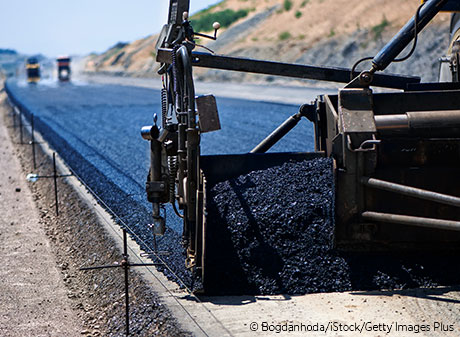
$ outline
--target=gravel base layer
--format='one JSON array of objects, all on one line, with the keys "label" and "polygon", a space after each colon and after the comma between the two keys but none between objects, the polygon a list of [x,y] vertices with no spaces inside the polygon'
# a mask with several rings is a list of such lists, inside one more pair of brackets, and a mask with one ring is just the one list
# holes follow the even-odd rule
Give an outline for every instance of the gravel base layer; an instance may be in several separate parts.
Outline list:
[{"label": "gravel base layer", "polygon": [[[333,229],[334,189],[331,159],[317,159],[309,161],[291,162],[265,170],[257,171],[215,184],[209,191],[207,207],[208,231],[207,247],[208,257],[206,286],[210,293],[240,293],[265,294],[287,293],[291,294],[359,290],[394,289],[460,284],[460,263],[456,254],[406,253],[397,255],[387,254],[347,254],[333,249]],[[220,257],[213,260],[212,256]]]},{"label": "gravel base layer", "polygon": [[[124,276],[123,272],[110,269],[83,272],[78,269],[84,266],[106,265],[121,261],[122,257],[115,244],[98,222],[98,217],[90,207],[78,197],[77,192],[61,178],[58,183],[59,203],[59,216],[55,216],[54,188],[51,180],[43,179],[30,185],[41,216],[40,225],[44,227],[57,261],[58,266],[68,290],[67,296],[71,299],[74,308],[84,323],[81,333],[82,336],[125,336]],[[130,328],[133,336],[186,336],[168,310],[151,290],[139,274],[130,270]],[[31,146],[19,144],[18,129],[10,129],[11,135],[16,145],[16,151],[25,172],[38,172],[43,175],[52,173],[52,163],[37,145],[37,163],[41,163],[37,171],[32,168]],[[27,143],[31,137],[25,134],[24,139]],[[4,117],[8,125],[11,121],[10,117]]]}]

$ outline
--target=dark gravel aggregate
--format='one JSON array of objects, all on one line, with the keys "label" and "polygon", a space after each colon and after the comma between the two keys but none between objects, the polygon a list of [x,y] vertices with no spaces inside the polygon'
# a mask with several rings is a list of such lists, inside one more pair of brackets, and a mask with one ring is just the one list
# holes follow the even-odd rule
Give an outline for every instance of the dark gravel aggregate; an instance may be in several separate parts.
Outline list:
[{"label": "dark gravel aggregate", "polygon": [[[334,204],[334,189],[331,160],[323,158],[308,161],[288,162],[280,166],[254,172],[216,184],[210,191],[207,205],[209,240],[216,243],[208,247],[209,254],[221,257],[217,261],[213,261],[209,268],[214,268],[209,284],[219,284],[213,291],[220,292],[219,287],[230,293],[237,292],[242,287],[254,293],[283,293],[300,294],[309,292],[342,291],[350,288],[349,272],[348,267],[342,258],[331,252],[334,232],[333,214]],[[223,247],[220,237],[230,237]],[[236,270],[230,270],[231,266],[237,266]],[[224,271],[225,277],[217,276]],[[226,270],[221,271],[223,265]]]}]

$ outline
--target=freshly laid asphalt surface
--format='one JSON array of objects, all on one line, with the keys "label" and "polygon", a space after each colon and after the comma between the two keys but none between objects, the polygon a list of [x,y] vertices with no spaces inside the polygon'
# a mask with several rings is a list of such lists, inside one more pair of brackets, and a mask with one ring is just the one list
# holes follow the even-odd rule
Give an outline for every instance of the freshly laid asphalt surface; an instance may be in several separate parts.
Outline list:
[{"label": "freshly laid asphalt surface", "polygon": [[[422,287],[459,284],[460,276],[460,261],[451,255],[444,256],[425,254],[408,255],[346,254],[334,251],[332,247],[333,225],[333,183],[330,160],[316,159],[307,162],[289,163],[266,170],[258,171],[217,183],[211,190],[212,199],[208,205],[208,216],[211,222],[225,223],[226,243],[235,249],[228,258],[237,264],[238,274],[225,276],[227,263],[222,263],[215,278],[213,293],[251,293],[256,294],[287,293],[296,294],[313,292]],[[94,85],[49,82],[33,85],[9,80],[6,87],[11,99],[21,107],[29,121],[34,115],[35,127],[68,164],[124,222],[134,230],[139,244],[146,250],[154,248],[153,237],[147,224],[151,222],[150,205],[146,200],[144,186],[149,160],[148,143],[140,138],[140,128],[151,123],[153,114],[160,112],[160,95],[158,90],[114,85]],[[217,97],[222,130],[202,136],[202,154],[246,153],[289,116],[297,112],[298,106],[257,102]],[[159,249],[171,252],[163,259],[185,283],[190,285],[194,282],[184,266],[184,256],[180,241],[182,224],[168,208],[167,222],[169,226],[165,236],[157,240]],[[271,151],[313,151],[313,129],[308,121],[303,121]]]}]

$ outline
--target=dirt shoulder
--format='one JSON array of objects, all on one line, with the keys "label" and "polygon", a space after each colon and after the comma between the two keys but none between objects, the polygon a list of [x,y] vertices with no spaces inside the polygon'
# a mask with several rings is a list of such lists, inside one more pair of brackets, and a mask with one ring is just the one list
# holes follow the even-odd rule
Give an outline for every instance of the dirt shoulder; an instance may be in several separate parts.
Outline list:
[{"label": "dirt shoulder", "polygon": [[[14,147],[7,133],[6,119],[0,125],[0,194],[1,198],[0,209],[0,256],[2,267],[0,271],[0,303],[2,303],[2,313],[0,317],[0,336],[79,336],[84,324],[77,314],[76,309],[68,297],[63,277],[58,268],[50,242],[41,223],[40,213],[35,204],[33,195],[27,185],[24,175],[14,151]],[[1,115],[5,114],[5,106],[1,105]],[[1,95],[0,100],[4,100],[5,93]]]}]

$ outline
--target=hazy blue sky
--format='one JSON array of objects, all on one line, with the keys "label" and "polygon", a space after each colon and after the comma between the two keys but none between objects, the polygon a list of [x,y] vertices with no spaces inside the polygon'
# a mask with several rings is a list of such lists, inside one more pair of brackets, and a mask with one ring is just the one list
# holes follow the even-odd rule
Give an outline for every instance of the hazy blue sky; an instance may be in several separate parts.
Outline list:
[{"label": "hazy blue sky", "polygon": [[[2,13],[0,21],[0,48],[11,48],[26,54],[42,53],[48,56],[56,56],[62,54],[86,54],[94,51],[100,52],[119,41],[131,41],[160,31],[162,25],[166,23],[169,0],[41,0],[0,0],[0,12]],[[218,0],[190,0],[192,13],[220,1]]]}]

